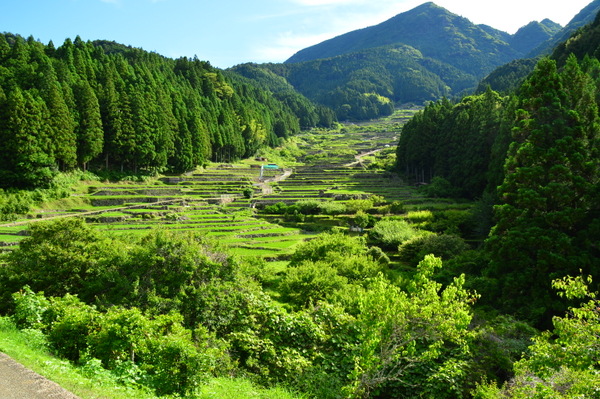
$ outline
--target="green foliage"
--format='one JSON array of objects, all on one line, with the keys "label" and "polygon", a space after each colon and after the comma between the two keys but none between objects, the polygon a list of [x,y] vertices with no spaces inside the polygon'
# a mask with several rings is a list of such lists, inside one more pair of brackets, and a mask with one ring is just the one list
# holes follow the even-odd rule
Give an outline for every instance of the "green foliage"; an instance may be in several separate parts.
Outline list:
[{"label": "green foliage", "polygon": [[475,397],[487,398],[520,398],[533,397],[554,398],[597,397],[600,380],[597,369],[598,361],[598,335],[600,331],[598,300],[595,293],[588,291],[593,279],[582,276],[568,277],[552,281],[554,288],[558,290],[560,295],[568,299],[575,299],[586,301],[575,307],[571,307],[567,315],[553,318],[554,330],[545,332],[533,339],[533,344],[529,347],[530,355],[514,364],[516,375],[510,382],[499,388],[488,385],[479,386]]},{"label": "green foliage", "polygon": [[12,317],[17,327],[21,329],[40,329],[44,327],[43,318],[43,313],[47,310],[49,303],[42,292],[34,293],[28,285],[25,285],[22,290],[13,294],[12,298],[15,304]]},{"label": "green foliage", "polygon": [[452,198],[457,196],[457,189],[453,187],[451,183],[443,177],[436,176],[432,178],[430,183],[421,187],[420,190],[425,195],[432,198]]},{"label": "green foliage", "polygon": [[372,280],[367,291],[360,294],[357,320],[360,332],[353,373],[353,384],[347,387],[354,396],[395,398],[422,396],[435,397],[467,397],[466,385],[469,377],[467,369],[468,341],[471,334],[468,327],[471,320],[469,301],[473,296],[463,289],[464,277],[458,278],[443,290],[440,284],[434,282],[431,277],[435,269],[441,266],[441,261],[429,255],[419,264],[419,271],[410,284],[407,291],[402,291],[380,277]]},{"label": "green foliage", "polygon": [[400,244],[412,238],[424,234],[416,229],[407,222],[403,220],[389,219],[384,218],[376,223],[369,232],[369,238],[382,247],[386,249],[397,249]]},{"label": "green foliage", "polygon": [[344,203],[333,201],[326,201],[320,203],[319,206],[320,211],[324,214],[329,215],[339,215],[345,213],[347,210],[346,206]]},{"label": "green foliage", "polygon": [[473,372],[484,376],[484,380],[493,381],[501,384],[514,376],[513,364],[521,359],[529,353],[528,348],[531,344],[531,339],[537,335],[538,331],[526,323],[515,319],[509,316],[502,315],[496,317],[477,326],[470,345],[470,349],[474,359]]},{"label": "green foliage", "polygon": [[[97,293],[98,286],[102,286],[108,270],[115,264],[120,262],[119,246],[112,240],[102,236],[78,218],[66,218],[50,222],[33,223],[30,228],[30,235],[21,242],[19,248],[9,254],[7,258],[8,264],[0,270],[0,283],[8,292],[15,292],[26,284],[30,285],[33,291],[43,291],[50,296],[58,296],[75,292],[91,300]],[[9,302],[5,301],[3,306],[7,306]],[[2,295],[8,295],[5,290]]]},{"label": "green foliage", "polygon": [[597,257],[584,238],[594,230],[593,221],[598,214],[599,159],[597,155],[598,129],[598,108],[595,98],[595,86],[590,75],[584,73],[575,58],[571,57],[563,71],[559,72],[554,61],[542,59],[534,72],[521,89],[517,119],[513,132],[514,141],[510,147],[505,165],[505,179],[499,190],[503,203],[495,208],[496,223],[487,242],[492,258],[489,275],[498,279],[501,285],[501,295],[497,304],[506,312],[516,312],[537,322],[548,324],[553,313],[564,311],[564,304],[551,297],[549,288],[551,279],[576,273],[580,269],[597,276]]},{"label": "green foliage", "polygon": [[337,269],[327,262],[321,261],[316,262],[312,261],[306,261],[294,267],[290,268],[286,272],[279,285],[278,289],[281,294],[283,299],[299,307],[306,307],[319,301],[325,299],[331,294],[343,288],[348,279],[338,274]]},{"label": "green foliage", "polygon": [[48,187],[58,170],[70,170],[78,164],[82,169],[133,171],[187,171],[210,160],[225,162],[254,155],[262,146],[277,146],[279,137],[284,138],[319,124],[330,126],[333,122],[333,112],[313,104],[290,88],[284,93],[273,94],[269,85],[259,88],[247,79],[232,72],[225,73],[195,58],[168,59],[157,54],[108,42],[84,42],[78,37],[72,42],[69,38],[58,49],[16,36],[7,41],[3,33],[2,42],[10,49],[2,57],[3,66],[0,70],[0,139],[3,154],[0,158],[0,186],[25,188]]},{"label": "green foliage", "polygon": [[[411,180],[418,183],[430,183],[422,188],[427,195],[437,197],[459,197],[475,198],[482,195],[490,177],[487,173],[493,155],[492,144],[505,130],[512,119],[506,104],[506,100],[489,89],[483,94],[466,97],[454,105],[447,98],[427,105],[423,111],[418,113],[404,126],[397,148],[397,170],[405,175]],[[504,159],[504,153],[498,156]]]},{"label": "green foliage", "polygon": [[401,260],[415,266],[427,255],[431,254],[444,260],[448,260],[459,255],[468,249],[469,247],[461,237],[453,235],[442,234],[440,235],[427,235],[411,239],[402,243],[398,248],[399,256]]}]

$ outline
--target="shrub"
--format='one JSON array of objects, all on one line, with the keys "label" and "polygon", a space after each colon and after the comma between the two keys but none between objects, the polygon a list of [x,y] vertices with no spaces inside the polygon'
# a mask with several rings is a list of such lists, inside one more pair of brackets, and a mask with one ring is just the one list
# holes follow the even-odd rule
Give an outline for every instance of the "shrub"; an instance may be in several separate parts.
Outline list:
[{"label": "shrub", "polygon": [[245,198],[250,199],[254,196],[254,189],[251,187],[245,187],[242,192]]},{"label": "shrub", "polygon": [[319,214],[321,201],[312,199],[305,199],[307,200],[303,200],[297,201],[295,205],[297,206],[300,213],[307,215],[314,215]]},{"label": "shrub", "polygon": [[319,204],[319,208],[322,213],[328,215],[338,215],[342,214],[346,212],[346,207],[344,203],[331,201],[325,201],[327,202],[322,202]]},{"label": "shrub", "polygon": [[57,297],[52,299],[52,304],[45,316],[48,321],[48,340],[55,351],[61,356],[72,361],[79,361],[82,356],[87,352],[88,344],[88,336],[96,327],[96,323],[99,313],[92,307],[81,302],[77,297],[68,294],[61,298]]},{"label": "shrub", "polygon": [[434,198],[453,198],[458,195],[458,191],[449,181],[442,177],[436,176],[431,180],[430,184],[421,187],[421,190],[426,196]]},{"label": "shrub", "polygon": [[413,228],[410,224],[403,220],[383,219],[375,223],[375,224],[369,233],[369,237],[380,246],[387,249],[395,249],[404,242],[420,234],[420,232]]},{"label": "shrub", "polygon": [[279,286],[279,290],[285,300],[300,307],[305,307],[320,300],[325,299],[331,293],[343,287],[347,282],[346,278],[338,275],[336,269],[330,266],[329,262],[318,262],[306,261],[295,267],[288,268]]},{"label": "shrub", "polygon": [[34,293],[28,285],[25,285],[22,290],[11,295],[15,305],[14,313],[12,317],[17,327],[21,329],[40,329],[44,327],[43,319],[43,315],[47,310],[50,303],[45,297],[43,292]]},{"label": "shrub", "polygon": [[346,202],[346,208],[348,213],[356,213],[360,211],[361,211],[365,212],[370,209],[374,206],[374,203],[372,199],[353,199]]},{"label": "shrub", "polygon": [[448,210],[440,212],[436,212],[433,219],[428,224],[427,229],[439,233],[459,235],[463,237],[472,236],[476,229],[472,212],[469,210]]},{"label": "shrub", "polygon": [[434,216],[432,212],[428,210],[423,210],[419,211],[412,211],[408,212],[405,216],[405,219],[410,222],[416,224],[424,223],[433,220]]},{"label": "shrub", "polygon": [[415,266],[428,254],[432,254],[445,260],[450,259],[469,249],[469,247],[462,238],[452,235],[429,235],[415,238],[404,243],[398,248],[401,260]]}]

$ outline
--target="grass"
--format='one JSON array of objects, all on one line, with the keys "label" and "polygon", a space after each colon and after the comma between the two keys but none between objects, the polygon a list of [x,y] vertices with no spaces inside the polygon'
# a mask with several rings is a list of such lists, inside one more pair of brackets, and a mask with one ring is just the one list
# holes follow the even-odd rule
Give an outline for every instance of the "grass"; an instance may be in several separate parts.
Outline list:
[{"label": "grass", "polygon": [[[51,380],[83,399],[153,399],[158,397],[148,390],[140,388],[126,387],[118,384],[110,372],[93,372],[81,367],[77,367],[64,360],[59,359],[53,356],[48,349],[44,337],[37,330],[18,330],[9,318],[0,316],[0,351],[6,354],[26,367]],[[299,399],[304,398],[281,387],[266,389],[258,387],[247,379],[213,378],[189,399],[219,399],[223,398],[234,399]]]},{"label": "grass", "polygon": [[24,366],[57,383],[67,390],[84,399],[90,398],[99,399],[146,399],[155,398],[156,396],[144,390],[124,387],[118,385],[107,375],[97,375],[93,377],[86,376],[81,368],[75,367],[67,361],[59,359],[51,355],[41,334],[34,330],[19,331],[9,319],[3,316],[0,320],[0,350]]},{"label": "grass", "polygon": [[221,398],[233,399],[299,399],[304,397],[292,393],[282,388],[277,388],[265,389],[259,388],[254,385],[250,381],[242,379],[236,379],[221,378],[214,379],[207,385],[203,387],[197,397],[200,399],[223,399]]}]

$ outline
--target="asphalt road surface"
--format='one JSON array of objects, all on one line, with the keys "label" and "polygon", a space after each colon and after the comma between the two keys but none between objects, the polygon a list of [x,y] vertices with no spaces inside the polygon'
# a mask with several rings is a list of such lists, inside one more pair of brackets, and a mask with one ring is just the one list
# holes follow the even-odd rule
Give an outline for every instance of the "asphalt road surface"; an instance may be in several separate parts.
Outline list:
[{"label": "asphalt road surface", "polygon": [[5,354],[0,352],[0,399],[80,399],[57,384],[28,369]]}]

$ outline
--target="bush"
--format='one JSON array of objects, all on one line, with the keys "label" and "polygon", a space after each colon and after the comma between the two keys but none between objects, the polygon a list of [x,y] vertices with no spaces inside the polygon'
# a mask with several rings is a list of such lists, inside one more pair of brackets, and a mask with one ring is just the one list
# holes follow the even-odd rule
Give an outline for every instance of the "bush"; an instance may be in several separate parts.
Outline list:
[{"label": "bush", "polygon": [[375,224],[369,234],[369,238],[385,249],[395,249],[404,242],[422,233],[413,228],[410,224],[403,220],[383,219],[375,223]]},{"label": "bush", "polygon": [[72,361],[79,361],[83,355],[87,352],[88,344],[88,336],[96,327],[96,321],[99,314],[94,308],[83,303],[76,297],[68,294],[61,298],[52,298],[52,304],[45,316],[48,322],[48,340],[53,348],[60,356]]},{"label": "bush", "polygon": [[28,285],[25,285],[22,290],[11,295],[15,305],[12,317],[16,325],[20,329],[40,329],[44,327],[43,316],[50,304],[42,292],[34,293]]},{"label": "bush", "polygon": [[242,192],[244,196],[244,198],[249,199],[251,199],[254,195],[254,189],[251,187],[245,187]]},{"label": "bush", "polygon": [[279,286],[279,290],[285,300],[299,307],[305,307],[318,301],[326,298],[329,294],[342,288],[347,282],[346,278],[338,275],[337,270],[330,266],[329,262],[318,262],[306,261],[295,267],[288,268]]},{"label": "bush", "polygon": [[374,203],[372,199],[353,199],[346,202],[346,208],[348,213],[356,213],[360,211],[366,212],[374,206]]},{"label": "bush", "polygon": [[457,236],[456,235],[429,235],[415,238],[404,243],[398,248],[399,254],[401,260],[415,266],[428,254],[432,254],[445,260],[450,259],[469,249],[469,247],[462,238]]},{"label": "bush", "polygon": [[319,214],[320,209],[321,201],[312,199],[303,200],[297,201],[295,205],[298,207],[299,212],[305,215],[314,215]]},{"label": "bush", "polygon": [[436,176],[431,180],[430,184],[421,187],[421,192],[428,197],[435,198],[452,198],[457,197],[459,192],[457,188],[453,187],[449,181],[442,177]]},{"label": "bush", "polygon": [[462,237],[466,237],[473,236],[476,229],[472,212],[469,210],[448,210],[440,212],[436,212],[432,220],[428,224],[426,228],[429,230],[439,233],[458,235]]},{"label": "bush", "polygon": [[319,208],[322,213],[328,215],[338,215],[342,214],[346,212],[346,207],[344,203],[331,201],[325,201],[327,202],[322,202],[319,204]]},{"label": "bush", "polygon": [[424,210],[420,211],[411,211],[406,214],[405,217],[406,220],[412,223],[417,224],[429,222],[433,220],[434,216],[432,212],[428,210]]}]

